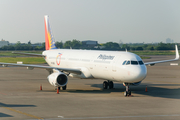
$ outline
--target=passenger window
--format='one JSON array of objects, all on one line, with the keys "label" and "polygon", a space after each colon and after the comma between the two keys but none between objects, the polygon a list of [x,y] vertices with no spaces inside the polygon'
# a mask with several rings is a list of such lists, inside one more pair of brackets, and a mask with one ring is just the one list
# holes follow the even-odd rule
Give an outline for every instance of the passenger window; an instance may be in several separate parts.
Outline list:
[{"label": "passenger window", "polygon": [[127,60],[126,65],[129,65],[130,63],[130,61],[128,61]]},{"label": "passenger window", "polygon": [[122,65],[125,65],[126,61],[124,61]]},{"label": "passenger window", "polygon": [[134,65],[138,65],[138,62],[136,61],[131,61],[131,64]]},{"label": "passenger window", "polygon": [[138,61],[139,63],[139,65],[143,65],[144,64],[143,61]]}]

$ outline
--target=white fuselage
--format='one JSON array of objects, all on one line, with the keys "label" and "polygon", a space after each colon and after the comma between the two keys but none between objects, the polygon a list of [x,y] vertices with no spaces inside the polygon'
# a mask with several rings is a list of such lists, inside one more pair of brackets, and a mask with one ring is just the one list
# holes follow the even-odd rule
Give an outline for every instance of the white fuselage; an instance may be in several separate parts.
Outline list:
[{"label": "white fuselage", "polygon": [[[109,80],[122,82],[129,83],[133,83],[142,81],[146,76],[147,75],[147,71],[146,67],[143,63],[139,65],[139,61],[143,62],[142,61],[142,59],[137,55],[129,52],[109,51],[86,50],[82,50],[62,49],[55,49],[53,50],[48,50],[43,52],[42,54],[46,56],[45,60],[49,65],[53,67],[68,68],[76,68],[81,70],[82,74],[80,75],[71,74],[69,75],[73,77],[88,78],[97,78]],[[127,60],[126,64],[123,64],[125,60],[126,62]]]}]

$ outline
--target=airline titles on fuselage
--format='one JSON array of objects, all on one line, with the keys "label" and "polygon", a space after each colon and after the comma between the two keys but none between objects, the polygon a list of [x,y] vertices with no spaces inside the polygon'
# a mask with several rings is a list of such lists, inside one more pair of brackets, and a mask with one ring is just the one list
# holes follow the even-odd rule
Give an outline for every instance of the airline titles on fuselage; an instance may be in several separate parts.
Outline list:
[{"label": "airline titles on fuselage", "polygon": [[106,55],[100,54],[97,59],[108,60],[113,60],[115,56],[108,55],[110,56]]}]

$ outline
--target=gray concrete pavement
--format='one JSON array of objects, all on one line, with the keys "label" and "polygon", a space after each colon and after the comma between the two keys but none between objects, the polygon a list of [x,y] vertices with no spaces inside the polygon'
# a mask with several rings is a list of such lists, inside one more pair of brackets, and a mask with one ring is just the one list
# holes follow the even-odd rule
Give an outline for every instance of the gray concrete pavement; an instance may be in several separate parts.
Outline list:
[{"label": "gray concrete pavement", "polygon": [[[169,63],[164,63],[149,67],[147,67],[148,74],[145,80],[138,86],[131,86],[133,97],[124,97],[122,92],[126,89],[121,83],[115,82],[115,89],[109,90],[102,90],[102,84],[103,80],[96,79],[89,80],[81,79],[69,78],[69,82],[66,91],[60,91],[60,94],[56,94],[55,88],[49,84],[47,80],[48,72],[45,70],[37,69],[31,70],[27,70],[24,68],[20,68],[12,67],[6,68],[0,67],[0,119],[3,120],[45,119],[60,120],[66,119],[87,120],[93,120],[91,119],[100,120],[104,119],[117,120],[121,119],[134,120],[149,120],[153,119],[158,120],[174,119],[175,120],[180,119],[180,66],[170,66]],[[145,92],[146,84],[148,88],[148,92]],[[42,91],[39,90],[41,83],[42,85]],[[165,57],[165,59],[169,59],[169,57]],[[151,59],[157,59],[156,57]]]}]

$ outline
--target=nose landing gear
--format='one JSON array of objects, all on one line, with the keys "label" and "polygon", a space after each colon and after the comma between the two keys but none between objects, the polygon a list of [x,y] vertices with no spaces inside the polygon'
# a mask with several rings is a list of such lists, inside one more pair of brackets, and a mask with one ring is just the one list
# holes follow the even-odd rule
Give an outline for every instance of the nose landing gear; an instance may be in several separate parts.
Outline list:
[{"label": "nose landing gear", "polygon": [[126,87],[126,91],[124,93],[125,98],[127,96],[131,96],[131,92],[129,88],[129,84],[128,83],[124,83],[122,84]]}]

